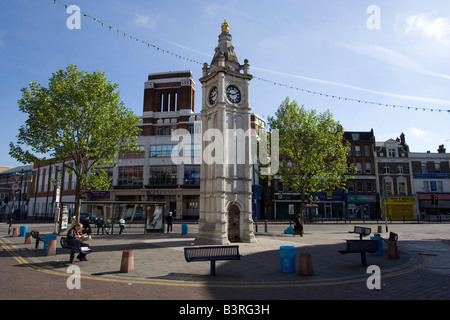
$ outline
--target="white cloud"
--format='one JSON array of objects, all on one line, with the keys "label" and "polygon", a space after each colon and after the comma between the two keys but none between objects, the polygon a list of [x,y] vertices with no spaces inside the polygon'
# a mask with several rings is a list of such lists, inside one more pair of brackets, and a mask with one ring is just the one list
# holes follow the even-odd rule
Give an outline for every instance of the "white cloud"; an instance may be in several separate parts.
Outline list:
[{"label": "white cloud", "polygon": [[400,28],[404,33],[409,34],[422,34],[435,39],[445,45],[450,46],[450,19],[443,17],[438,17],[434,18],[437,12],[433,12],[429,13],[419,13],[421,14],[407,16],[401,23],[402,26]]},{"label": "white cloud", "polygon": [[158,19],[150,19],[149,17],[142,15],[138,13],[139,14],[135,14],[135,18],[134,18],[133,22],[140,27],[143,27],[151,29],[155,27],[157,20]]},{"label": "white cloud", "polygon": [[347,43],[335,43],[340,46],[341,46],[358,53],[369,56],[373,58],[393,64],[421,74],[442,78],[446,79],[450,79],[450,75],[443,74],[432,71],[421,66],[418,62],[411,58],[388,48],[383,47],[379,45],[373,44],[355,43],[351,44]]},{"label": "white cloud", "polygon": [[408,133],[414,137],[419,138],[423,138],[427,136],[428,134],[427,132],[415,127],[411,127],[408,129]]}]

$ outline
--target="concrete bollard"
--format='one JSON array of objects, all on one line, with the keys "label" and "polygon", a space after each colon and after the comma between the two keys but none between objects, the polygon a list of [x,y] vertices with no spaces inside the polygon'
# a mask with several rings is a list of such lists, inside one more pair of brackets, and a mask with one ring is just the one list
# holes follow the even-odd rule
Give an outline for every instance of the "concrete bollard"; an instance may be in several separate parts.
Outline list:
[{"label": "concrete bollard", "polygon": [[47,240],[47,244],[46,255],[48,256],[52,255],[56,255],[56,240],[52,239],[51,240]]},{"label": "concrete bollard", "polygon": [[388,258],[393,259],[399,259],[399,254],[398,250],[397,243],[396,241],[389,241],[388,244]]},{"label": "concrete bollard", "polygon": [[310,276],[314,274],[313,269],[311,257],[311,254],[309,253],[301,253],[300,256],[300,261],[299,266],[300,264],[300,269],[299,273],[302,275],[306,276]]},{"label": "concrete bollard", "polygon": [[13,228],[12,237],[18,237],[18,228]]},{"label": "concrete bollard", "polygon": [[134,255],[132,250],[126,250],[122,252],[122,257],[121,262],[120,273],[126,273],[130,272],[134,270]]},{"label": "concrete bollard", "polygon": [[25,237],[24,244],[31,244],[32,239],[31,232],[27,232]]}]

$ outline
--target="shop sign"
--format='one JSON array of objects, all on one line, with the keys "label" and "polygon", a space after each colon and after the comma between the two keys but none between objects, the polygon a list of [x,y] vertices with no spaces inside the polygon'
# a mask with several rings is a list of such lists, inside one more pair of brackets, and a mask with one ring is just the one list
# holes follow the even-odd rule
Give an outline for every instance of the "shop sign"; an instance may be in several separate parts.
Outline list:
[{"label": "shop sign", "polygon": [[377,196],[375,195],[347,195],[347,202],[356,203],[373,203],[377,202]]}]

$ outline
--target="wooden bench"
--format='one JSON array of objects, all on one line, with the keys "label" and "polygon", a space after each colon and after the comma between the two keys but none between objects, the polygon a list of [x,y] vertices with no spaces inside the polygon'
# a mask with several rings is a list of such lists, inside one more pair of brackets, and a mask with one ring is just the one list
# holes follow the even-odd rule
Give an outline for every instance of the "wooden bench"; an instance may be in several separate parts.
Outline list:
[{"label": "wooden bench", "polygon": [[36,238],[35,248],[38,249],[40,240],[41,241],[44,241],[43,235],[47,235],[54,234],[51,232],[42,232],[34,230],[31,231],[31,235],[35,240]]},{"label": "wooden bench", "polygon": [[65,237],[61,237],[60,241],[61,247],[67,249],[71,250],[70,255],[70,263],[73,263],[75,255],[76,252],[81,253],[88,254],[92,252],[92,250],[82,250],[83,247],[81,247],[81,241],[74,239],[71,241],[67,241],[69,240]]},{"label": "wooden bench", "polygon": [[192,247],[188,247],[184,248],[185,258],[187,262],[204,261],[210,261],[210,274],[215,276],[215,261],[220,260],[240,260],[241,256],[239,253],[239,246],[235,245],[231,245],[227,246],[210,246]]},{"label": "wooden bench", "polygon": [[339,250],[339,253],[343,254],[352,253],[360,253],[361,255],[361,260],[362,266],[367,266],[366,259],[366,252],[370,253],[374,253],[378,250],[379,244],[378,240],[346,240],[346,250]]},{"label": "wooden bench", "polygon": [[355,233],[360,235],[360,239],[361,241],[363,237],[370,235],[371,231],[371,228],[355,226],[353,231],[347,231],[350,233]]}]

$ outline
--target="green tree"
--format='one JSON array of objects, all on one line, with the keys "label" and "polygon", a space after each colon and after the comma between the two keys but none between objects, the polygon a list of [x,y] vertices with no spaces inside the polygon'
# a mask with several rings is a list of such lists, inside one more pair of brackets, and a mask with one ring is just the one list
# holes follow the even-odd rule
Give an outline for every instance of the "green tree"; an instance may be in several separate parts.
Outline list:
[{"label": "green tree", "polygon": [[291,187],[301,197],[300,214],[304,217],[304,205],[306,200],[310,200],[312,193],[326,191],[345,187],[346,181],[349,177],[349,167],[347,163],[347,153],[350,145],[344,140],[342,126],[332,118],[332,114],[328,111],[318,115],[314,110],[309,111],[286,98],[273,116],[268,117],[268,123],[270,130],[279,129],[279,157],[280,165],[278,173],[284,185]]},{"label": "green tree", "polygon": [[127,151],[137,151],[137,139],[140,129],[137,125],[139,121],[138,117],[120,101],[120,93],[116,90],[119,86],[107,80],[104,73],[99,71],[89,73],[79,70],[75,65],[70,65],[64,70],[60,70],[53,74],[49,80],[48,89],[35,82],[30,82],[29,87],[21,89],[22,97],[18,102],[19,110],[29,115],[24,125],[20,126],[16,144],[10,142],[10,156],[25,164],[30,163],[48,164],[53,163],[63,163],[63,168],[76,175],[76,203],[75,207],[76,221],[79,221],[82,193],[91,190],[107,190],[111,185],[103,166],[115,166],[119,163],[115,161],[117,153]]}]

